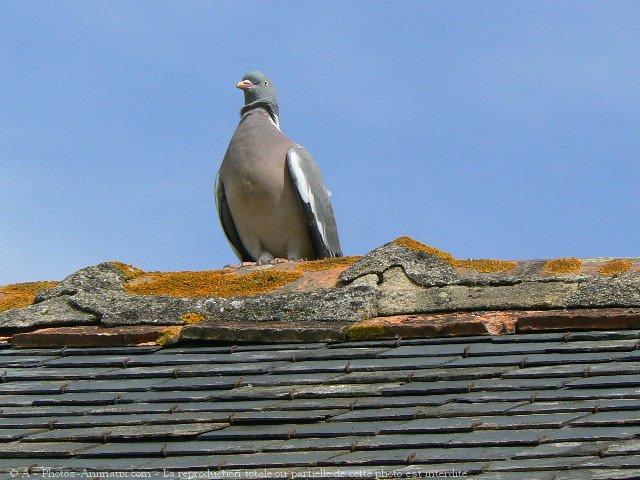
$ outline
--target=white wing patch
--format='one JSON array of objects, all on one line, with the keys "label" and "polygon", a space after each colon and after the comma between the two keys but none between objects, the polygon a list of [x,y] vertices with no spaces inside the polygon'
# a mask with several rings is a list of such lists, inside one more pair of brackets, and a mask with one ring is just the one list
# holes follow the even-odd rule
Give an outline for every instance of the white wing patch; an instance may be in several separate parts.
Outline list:
[{"label": "white wing patch", "polygon": [[318,210],[316,206],[316,200],[303,169],[300,157],[294,149],[289,149],[289,155],[291,160],[290,165],[293,171],[293,175],[296,180],[297,188],[301,198],[305,203],[309,204],[313,213],[317,228],[325,245],[327,241],[327,237],[324,224],[321,221],[318,214]]}]

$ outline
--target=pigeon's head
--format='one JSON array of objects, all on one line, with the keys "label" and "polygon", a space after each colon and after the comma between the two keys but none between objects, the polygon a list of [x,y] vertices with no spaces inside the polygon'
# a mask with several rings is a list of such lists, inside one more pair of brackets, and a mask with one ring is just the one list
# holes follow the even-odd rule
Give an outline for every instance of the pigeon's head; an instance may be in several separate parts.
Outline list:
[{"label": "pigeon's head", "polygon": [[244,75],[243,79],[237,83],[236,87],[243,90],[245,99],[245,106],[261,104],[266,104],[277,111],[278,102],[277,93],[270,79],[260,71],[254,71]]}]

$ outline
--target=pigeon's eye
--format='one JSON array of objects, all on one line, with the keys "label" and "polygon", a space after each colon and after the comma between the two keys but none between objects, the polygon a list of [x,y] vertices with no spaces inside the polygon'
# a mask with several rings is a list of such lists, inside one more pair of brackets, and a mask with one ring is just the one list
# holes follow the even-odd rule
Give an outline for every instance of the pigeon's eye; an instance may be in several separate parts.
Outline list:
[{"label": "pigeon's eye", "polygon": [[268,86],[269,85],[269,81],[267,80],[264,81],[264,86]]}]

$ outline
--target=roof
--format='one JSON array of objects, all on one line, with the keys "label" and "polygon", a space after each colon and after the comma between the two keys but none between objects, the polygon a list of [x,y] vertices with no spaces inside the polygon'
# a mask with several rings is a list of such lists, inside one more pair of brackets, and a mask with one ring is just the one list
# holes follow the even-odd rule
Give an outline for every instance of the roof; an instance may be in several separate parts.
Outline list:
[{"label": "roof", "polygon": [[41,467],[82,471],[207,471],[232,477],[231,471],[268,469],[310,478],[339,471],[357,478],[374,478],[377,471],[421,472],[457,470],[475,478],[572,478],[637,478],[640,474],[640,334],[639,330],[525,334],[388,341],[229,346],[137,347],[0,350],[1,394],[0,471]]},{"label": "roof", "polygon": [[149,272],[115,261],[84,268],[60,282],[38,282],[0,287],[0,478],[26,475],[103,477],[300,478],[466,477],[499,479],[640,478],[640,259],[463,260],[408,238],[400,238],[361,257],[231,268],[207,272]]}]

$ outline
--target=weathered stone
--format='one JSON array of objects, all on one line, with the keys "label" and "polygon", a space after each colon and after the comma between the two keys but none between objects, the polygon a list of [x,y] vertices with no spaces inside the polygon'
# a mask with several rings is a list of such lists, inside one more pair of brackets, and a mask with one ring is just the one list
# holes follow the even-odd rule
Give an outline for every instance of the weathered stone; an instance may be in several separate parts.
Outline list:
[{"label": "weathered stone", "polygon": [[514,333],[516,329],[517,315],[512,312],[462,312],[464,313],[424,315],[399,315],[384,317],[378,317],[356,323],[350,327],[347,333],[348,338],[355,340],[360,340],[378,338],[426,338],[447,336],[494,335]]},{"label": "weathered stone", "polygon": [[19,348],[49,348],[72,347],[99,347],[132,346],[144,343],[155,343],[167,337],[167,327],[143,325],[145,326],[128,326],[108,328],[97,326],[83,326],[48,328],[26,333],[20,333],[13,336],[11,340],[12,345]]},{"label": "weathered stone", "polygon": [[304,343],[321,342],[338,342],[346,340],[345,333],[350,324],[346,323],[325,322],[311,323],[298,322],[294,323],[270,322],[262,322],[258,323],[250,321],[246,322],[209,322],[183,327],[182,338],[186,340],[207,340],[231,342],[283,343],[287,342],[294,343],[300,342]]},{"label": "weathered stone", "polygon": [[636,274],[622,274],[609,277],[605,276],[592,278],[587,281],[580,283],[578,288],[567,300],[567,306],[572,308],[589,307],[628,307],[640,306],[640,275]]},{"label": "weathered stone", "polygon": [[483,310],[495,310],[565,308],[568,304],[568,297],[578,289],[578,284],[559,282],[524,282],[511,285],[477,286],[453,285],[438,287],[423,287],[414,282],[398,267],[394,267],[383,273],[383,281],[380,287],[381,295],[378,306],[378,315],[385,316],[403,314]]},{"label": "weathered stone", "polygon": [[559,330],[575,330],[584,329],[607,330],[630,329],[640,329],[640,309],[614,308],[559,310],[551,311],[533,311],[511,312],[517,316],[517,330],[521,332]]},{"label": "weathered stone", "polygon": [[205,301],[205,306],[209,311],[209,317],[216,320],[225,321],[242,321],[249,320],[258,322],[273,321],[294,322],[298,321],[341,322],[353,322],[374,316],[376,311],[377,289],[366,286],[350,286],[346,287],[327,289],[308,292],[296,292],[281,294],[263,294],[250,297],[238,297],[227,299],[209,299]]},{"label": "weathered stone", "polygon": [[36,295],[36,303],[42,302],[46,300],[64,295],[73,295],[79,292],[106,292],[111,291],[124,292],[124,282],[127,277],[121,270],[109,263],[101,263],[101,264],[84,268],[70,275],[54,288],[43,290]]},{"label": "weathered stone", "polygon": [[454,267],[445,261],[433,255],[415,251],[392,242],[390,242],[372,251],[349,268],[340,275],[340,281],[344,284],[350,283],[360,277],[372,274],[380,276],[387,270],[393,267],[401,267],[411,279],[421,284],[430,286],[451,284],[460,281],[460,277],[456,273]]},{"label": "weathered stone", "polygon": [[122,293],[112,292],[89,293],[81,292],[70,298],[70,302],[75,306],[83,310],[91,312],[99,317],[102,324],[106,326],[131,325],[181,325],[185,323],[182,317],[184,314],[191,313],[206,315],[207,311],[204,305],[212,300],[197,298],[178,298],[166,296],[136,295],[130,295]]},{"label": "weathered stone", "polygon": [[96,323],[99,319],[93,314],[70,306],[68,294],[23,308],[10,310],[0,313],[0,329],[13,329],[20,330],[43,326],[62,325],[72,325]]}]

